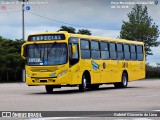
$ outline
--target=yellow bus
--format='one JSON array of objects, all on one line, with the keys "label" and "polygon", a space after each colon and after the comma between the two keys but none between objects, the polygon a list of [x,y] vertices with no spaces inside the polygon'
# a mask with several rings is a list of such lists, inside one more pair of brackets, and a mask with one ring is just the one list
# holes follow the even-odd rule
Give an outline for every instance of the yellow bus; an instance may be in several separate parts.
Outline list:
[{"label": "yellow bus", "polygon": [[54,88],[60,88],[64,86],[78,86],[80,91],[84,92],[87,89],[98,89],[100,85],[105,84],[113,84],[117,88],[123,88],[127,87],[129,81],[131,81],[145,78],[145,56],[144,43],[142,42],[132,41],[121,39],[105,38],[101,37],[84,35],[78,34],[71,34],[65,31],[61,31],[59,32],[48,32],[29,35],[27,41],[22,45],[21,50],[21,56],[25,59],[26,63],[25,67],[26,75],[26,85],[33,86],[44,85],[46,89],[47,93],[52,93]]}]

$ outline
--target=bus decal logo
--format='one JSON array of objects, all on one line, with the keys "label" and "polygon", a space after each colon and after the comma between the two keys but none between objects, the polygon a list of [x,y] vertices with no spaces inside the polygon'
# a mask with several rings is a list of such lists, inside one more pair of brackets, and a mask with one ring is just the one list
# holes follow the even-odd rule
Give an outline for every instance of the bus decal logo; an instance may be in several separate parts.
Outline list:
[{"label": "bus decal logo", "polygon": [[40,58],[29,58],[29,62],[35,62],[39,63],[42,62]]},{"label": "bus decal logo", "polygon": [[52,73],[48,76],[53,77],[54,77],[56,73],[54,73],[56,72]]},{"label": "bus decal logo", "polygon": [[48,61],[46,59],[44,62],[44,65],[48,65]]},{"label": "bus decal logo", "polygon": [[99,69],[99,66],[96,62],[92,61],[91,60],[92,68],[95,70]]}]

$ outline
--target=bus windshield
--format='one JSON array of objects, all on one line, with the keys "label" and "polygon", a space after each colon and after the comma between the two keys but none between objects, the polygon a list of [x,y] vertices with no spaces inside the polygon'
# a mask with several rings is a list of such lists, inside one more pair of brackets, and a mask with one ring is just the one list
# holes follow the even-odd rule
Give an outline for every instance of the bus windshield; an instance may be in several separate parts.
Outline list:
[{"label": "bus windshield", "polygon": [[67,61],[67,57],[68,59],[67,55],[68,51],[67,53],[67,44],[65,43],[55,43],[57,42],[50,44],[38,44],[28,45],[27,50],[28,55],[27,60],[27,65],[31,65],[29,66],[35,65],[33,66],[38,65],[45,66],[50,65],[54,65],[65,64]]}]

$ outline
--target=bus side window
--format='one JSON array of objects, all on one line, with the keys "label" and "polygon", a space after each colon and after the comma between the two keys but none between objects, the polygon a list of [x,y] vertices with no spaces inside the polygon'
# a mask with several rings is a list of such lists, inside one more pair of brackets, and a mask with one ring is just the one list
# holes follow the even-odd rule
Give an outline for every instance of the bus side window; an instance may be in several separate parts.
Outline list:
[{"label": "bus side window", "polygon": [[109,59],[109,47],[108,42],[100,42],[101,55],[101,59],[105,60]]},{"label": "bus side window", "polygon": [[142,57],[144,56],[143,53],[143,46],[141,45],[137,45],[137,60],[141,61],[145,58]]},{"label": "bus side window", "polygon": [[99,42],[97,41],[92,40],[91,43],[91,53],[92,59],[100,59],[100,51],[99,48],[100,50],[99,46]]},{"label": "bus side window", "polygon": [[117,54],[118,60],[123,60],[124,58],[123,45],[122,43],[117,43]]},{"label": "bus side window", "polygon": [[80,40],[81,50],[81,58],[84,59],[90,59],[91,58],[90,47],[90,41],[86,39],[82,39]]},{"label": "bus side window", "polygon": [[[73,65],[79,62],[79,51],[78,38],[71,37],[70,39],[69,37],[69,61],[70,65]],[[76,50],[73,54],[72,48],[74,45],[75,46],[75,50]]]},{"label": "bus side window", "polygon": [[131,51],[131,60],[137,60],[136,49],[136,45],[130,45]]},{"label": "bus side window", "polygon": [[116,50],[116,43],[110,43],[110,57],[112,60],[116,60],[117,59]]},{"label": "bus side window", "polygon": [[124,54],[125,60],[130,60],[130,49],[128,44],[124,44]]}]

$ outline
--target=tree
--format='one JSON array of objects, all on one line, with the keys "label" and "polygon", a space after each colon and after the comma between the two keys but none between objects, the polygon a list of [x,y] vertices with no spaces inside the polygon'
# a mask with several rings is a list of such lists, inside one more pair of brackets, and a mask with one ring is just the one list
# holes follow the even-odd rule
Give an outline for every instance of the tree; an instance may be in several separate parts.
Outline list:
[{"label": "tree", "polygon": [[160,63],[156,63],[157,66],[160,67]]},{"label": "tree", "polygon": [[13,81],[19,81],[21,80],[22,70],[24,67],[24,61],[21,57],[20,55],[21,47],[21,45],[25,42],[22,40],[17,41],[6,39],[0,36],[0,82]]},{"label": "tree", "polygon": [[123,21],[123,25],[122,25],[120,34],[120,38],[125,39],[137,41],[141,41],[145,43],[146,56],[147,55],[153,55],[151,51],[151,47],[156,47],[160,44],[159,43],[157,40],[159,36],[160,32],[159,34],[158,26],[151,22],[154,21],[148,16],[147,7],[142,7],[142,5],[137,5],[139,4],[135,5],[131,12],[128,15],[129,21],[127,22]]},{"label": "tree", "polygon": [[61,27],[58,31],[67,31],[69,33],[76,33],[76,32],[75,28],[72,27],[62,26]]},{"label": "tree", "polygon": [[68,26],[61,26],[59,30],[57,31],[67,31],[69,33],[76,33],[80,34],[91,35],[91,31],[90,31],[86,29],[79,29],[77,33],[76,30],[76,29],[72,27]]},{"label": "tree", "polygon": [[91,35],[91,31],[90,31],[86,29],[79,29],[77,33],[80,34]]}]

